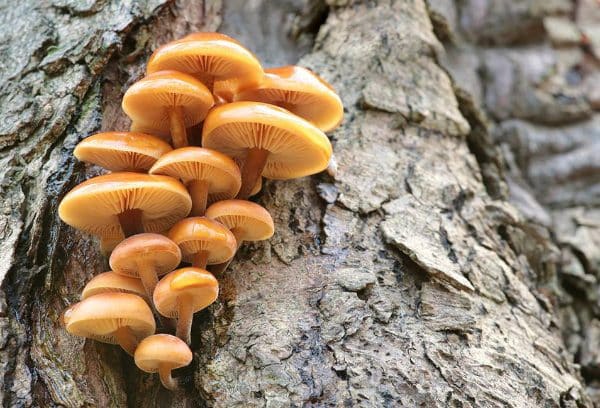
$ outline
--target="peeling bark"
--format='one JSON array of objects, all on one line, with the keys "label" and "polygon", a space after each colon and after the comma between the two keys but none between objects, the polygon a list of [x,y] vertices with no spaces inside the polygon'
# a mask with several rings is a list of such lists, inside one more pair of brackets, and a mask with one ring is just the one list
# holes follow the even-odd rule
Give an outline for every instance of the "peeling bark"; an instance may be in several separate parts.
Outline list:
[{"label": "peeling bark", "polygon": [[[598,71],[585,50],[563,31],[591,27],[588,18],[578,17],[571,2],[509,1],[428,1],[287,0],[280,2],[161,1],[121,2],[107,0],[31,2],[0,5],[1,59],[8,62],[0,75],[1,206],[0,283],[0,395],[4,406],[436,406],[591,407],[600,363],[595,349],[600,331],[597,283],[600,264],[596,148],[597,120],[592,90],[582,84]],[[96,242],[59,222],[56,209],[61,197],[76,184],[100,171],[76,162],[71,153],[78,140],[99,130],[126,129],[129,124],[119,107],[124,90],[142,75],[144,61],[156,46],[190,31],[219,29],[235,35],[270,65],[298,62],[323,75],[339,92],[346,108],[344,124],[332,136],[338,171],[289,182],[267,181],[257,200],[273,214],[277,232],[269,242],[245,245],[221,280],[220,301],[195,316],[192,335],[193,365],[173,373],[185,386],[178,395],[162,389],[158,377],[140,372],[119,348],[71,337],[58,324],[61,310],[77,300],[86,280],[109,267]],[[544,42],[549,34],[562,48],[556,49]],[[545,18],[563,16],[569,24]],[[584,67],[574,80],[577,63]]]}]

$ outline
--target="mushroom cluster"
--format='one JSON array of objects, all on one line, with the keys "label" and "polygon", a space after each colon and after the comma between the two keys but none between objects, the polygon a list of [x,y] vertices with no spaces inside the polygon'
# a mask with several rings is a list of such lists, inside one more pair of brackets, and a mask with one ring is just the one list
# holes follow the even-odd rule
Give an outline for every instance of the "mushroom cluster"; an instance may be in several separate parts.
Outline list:
[{"label": "mushroom cluster", "polygon": [[[282,180],[307,176],[323,171],[331,159],[332,147],[324,132],[334,130],[343,118],[342,102],[329,84],[305,68],[289,66],[264,70],[255,56],[234,39],[220,33],[196,33],[158,48],[149,59],[145,77],[132,85],[123,96],[122,108],[132,121],[130,131],[98,133],[81,141],[73,152],[79,160],[103,167],[108,173],[87,180],[67,193],[59,205],[59,216],[65,223],[100,238],[102,251],[109,255],[110,271],[97,275],[85,286],[80,301],[64,311],[63,322],[67,331],[75,335],[120,345],[144,372],[158,372],[165,388],[176,390],[179,384],[170,371],[189,364],[193,357],[190,349],[193,314],[211,305],[219,295],[218,277],[224,271],[243,242],[269,239],[274,233],[273,220],[268,210],[247,199],[260,191],[263,177]],[[201,134],[193,134],[201,125]]]}]

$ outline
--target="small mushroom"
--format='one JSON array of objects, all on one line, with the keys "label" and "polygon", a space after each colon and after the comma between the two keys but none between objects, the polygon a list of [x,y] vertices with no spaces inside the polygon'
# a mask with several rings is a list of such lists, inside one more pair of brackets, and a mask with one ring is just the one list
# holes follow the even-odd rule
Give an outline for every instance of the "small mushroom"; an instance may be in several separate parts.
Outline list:
[{"label": "small mushroom", "polygon": [[66,223],[76,228],[112,241],[118,237],[126,237],[143,232],[158,232],[166,230],[188,214],[191,208],[191,199],[185,187],[178,181],[170,177],[124,172],[120,172],[95,177],[84,182],[74,188],[64,197],[59,206],[59,216]]},{"label": "small mushroom", "polygon": [[[297,66],[285,66],[276,68],[265,69],[265,74],[262,81],[256,86],[230,92],[235,94],[233,101],[252,101],[268,103],[282,107],[312,123],[325,132],[333,130],[341,123],[343,116],[343,106],[339,97],[328,83],[311,71],[305,68]],[[234,81],[229,81],[223,84],[219,84],[221,88],[226,86],[238,88]],[[225,91],[220,89],[221,94]]]},{"label": "small mushroom", "polygon": [[242,167],[242,185],[237,197],[243,199],[247,198],[261,175],[273,179],[288,179],[301,177],[317,173],[326,169],[332,153],[332,147],[326,135],[311,123],[281,108],[271,105],[255,102],[236,102],[215,107],[208,115],[203,125],[203,147],[214,149],[244,163]]},{"label": "small mushroom", "polygon": [[82,300],[101,293],[115,293],[117,292],[134,294],[144,298],[149,302],[152,296],[148,297],[143,285],[140,280],[109,271],[97,275],[88,282],[84,288],[81,295]]},{"label": "small mushroom", "polygon": [[236,239],[226,226],[221,223],[205,217],[191,217],[182,220],[173,226],[169,232],[168,237],[181,248],[182,257],[184,261],[190,263],[195,267],[205,269],[207,264],[218,264],[226,261],[232,258],[236,250]]},{"label": "small mushroom", "polygon": [[[244,241],[257,241],[269,239],[274,233],[274,225],[273,220],[268,211],[258,204],[249,201],[241,200],[224,200],[211,205],[207,210],[206,216],[221,223],[231,230],[236,239],[238,248],[241,246]],[[212,272],[218,275],[226,269],[230,261],[213,266]]]},{"label": "small mushroom", "polygon": [[165,388],[175,392],[179,387],[178,382],[172,378],[172,370],[186,366],[191,363],[193,356],[191,350],[183,341],[176,337],[168,334],[157,334],[145,338],[139,345],[135,352],[134,359],[138,368],[145,372],[150,373],[158,372],[160,377],[161,382]]},{"label": "small mushroom", "polygon": [[236,40],[224,34],[211,32],[192,33],[181,39],[162,46],[153,53],[148,62],[147,69],[148,74],[163,70],[174,70],[186,73],[193,76],[202,82],[212,91],[214,82],[239,77],[245,86],[250,86],[256,84],[261,80],[263,73],[262,67],[256,57]]},{"label": "small mushroom", "polygon": [[188,344],[191,342],[191,329],[193,318],[193,314],[207,307],[215,301],[218,297],[219,287],[217,279],[209,272],[203,269],[191,267],[176,270],[166,275],[158,284],[155,289],[153,297],[154,303],[158,312],[165,317],[177,318],[177,326],[176,335]]},{"label": "small mushroom", "polygon": [[161,174],[180,179],[187,187],[192,199],[192,205],[191,216],[204,216],[209,195],[212,199],[221,200],[235,197],[241,187],[241,173],[235,162],[227,156],[217,151],[199,147],[187,147],[174,150],[161,157],[150,170],[150,174]]},{"label": "small mushroom", "polygon": [[149,170],[159,157],[172,150],[169,144],[154,136],[142,133],[128,132],[107,132],[97,134],[86,138],[77,145],[74,151],[75,157],[81,161],[96,164],[110,171],[121,171],[144,172]]},{"label": "small mushroom", "polygon": [[191,76],[180,72],[172,71],[158,71],[149,75],[132,85],[126,92],[123,98],[122,105],[123,111],[131,118],[134,123],[138,123],[151,129],[170,130],[173,145],[178,148],[188,145],[186,126],[190,127],[202,121],[206,116],[208,111],[215,103],[212,95],[205,85]]},{"label": "small mushroom", "polygon": [[63,321],[68,332],[74,335],[112,344],[119,344],[128,354],[133,355],[140,340],[154,333],[156,328],[154,317],[146,301],[137,295],[126,293],[100,293],[85,299],[66,310],[63,315]]},{"label": "small mushroom", "polygon": [[153,233],[145,233],[135,235],[124,240],[116,246],[111,255],[109,261],[111,269],[116,273],[122,275],[141,279],[145,291],[149,298],[152,299],[155,287],[158,282],[158,277],[166,274],[172,271],[178,266],[181,261],[181,252],[177,244],[168,238],[162,235]]}]

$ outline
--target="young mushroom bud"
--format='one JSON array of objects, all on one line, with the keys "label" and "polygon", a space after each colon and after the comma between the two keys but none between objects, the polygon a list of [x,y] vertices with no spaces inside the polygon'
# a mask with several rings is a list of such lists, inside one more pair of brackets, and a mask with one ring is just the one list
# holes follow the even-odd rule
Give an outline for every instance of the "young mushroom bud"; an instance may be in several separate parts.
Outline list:
[{"label": "young mushroom bud", "polygon": [[146,233],[133,236],[126,239],[116,246],[111,255],[109,261],[112,270],[117,274],[141,279],[144,288],[148,298],[152,299],[155,287],[158,282],[158,277],[166,274],[172,271],[178,266],[181,261],[181,252],[178,245],[163,235],[151,233]]},{"label": "young mushroom bud", "polygon": [[144,133],[128,132],[107,132],[97,134],[86,138],[77,145],[74,151],[75,157],[81,161],[95,164],[113,172],[118,171],[147,172],[159,157],[172,150],[169,144],[158,138]]},{"label": "young mushroom bud", "polygon": [[150,373],[158,372],[160,377],[161,382],[165,388],[174,391],[179,388],[179,384],[172,376],[172,370],[186,366],[191,363],[193,356],[191,351],[187,344],[178,338],[174,336],[166,334],[158,334],[145,338],[139,345],[135,352],[134,359],[138,368],[145,372]]},{"label": "young mushroom bud", "polygon": [[73,189],[64,197],[59,206],[59,216],[66,223],[80,230],[103,237],[126,237],[144,232],[158,232],[166,230],[188,214],[191,208],[191,199],[185,187],[178,181],[170,177],[124,172],[119,172],[95,177],[84,182]]},{"label": "young mushroom bud", "polygon": [[123,98],[122,105],[123,111],[134,121],[150,128],[170,131],[174,147],[183,147],[188,145],[187,133],[186,129],[200,122],[205,118],[208,111],[214,104],[213,96],[203,83],[188,75],[174,71],[159,71],[151,74],[132,85],[126,92]]},{"label": "young mushroom bud", "polygon": [[148,296],[141,281],[137,279],[117,274],[111,271],[108,271],[95,276],[87,283],[82,292],[81,297],[82,300],[101,293],[128,293],[137,295],[150,302],[152,298]]},{"label": "young mushroom bud", "polygon": [[179,221],[169,232],[169,238],[181,248],[182,257],[184,261],[190,263],[195,267],[205,269],[207,265],[217,264],[228,261],[234,256],[236,249],[236,239],[226,226],[214,220],[204,217],[192,217]]},{"label": "young mushroom bud", "polygon": [[181,39],[162,46],[153,53],[148,62],[147,69],[148,74],[163,70],[174,70],[186,73],[193,76],[203,83],[212,91],[215,81],[239,78],[242,86],[254,86],[262,79],[263,71],[258,59],[237,41],[230,37],[220,33],[206,32],[204,33],[193,33]]},{"label": "young mushroom bud", "polygon": [[[258,204],[249,201],[241,200],[224,200],[211,205],[207,210],[206,216],[221,223],[231,230],[236,239],[238,249],[244,241],[257,241],[269,239],[274,233],[274,225],[273,220],[268,211]],[[229,261],[215,266],[211,271],[219,276],[229,265]]]},{"label": "young mushroom bud", "polygon": [[133,355],[140,340],[154,333],[156,328],[154,317],[146,301],[137,295],[126,293],[100,293],[85,299],[66,310],[63,315],[63,321],[68,332],[74,335],[112,344],[119,344],[128,354]]},{"label": "young mushroom bud", "polygon": [[241,174],[239,168],[233,160],[225,155],[214,150],[197,147],[187,147],[174,150],[160,158],[150,170],[150,174],[158,174],[167,175],[181,180],[187,187],[192,199],[192,205],[191,216],[202,216],[205,212],[208,198],[226,199],[235,197],[241,187]]},{"label": "young mushroom bud", "polygon": [[237,198],[246,199],[256,184],[261,175],[267,178],[284,180],[312,175],[326,169],[332,153],[331,143],[322,131],[307,121],[281,108],[271,105],[255,102],[236,102],[216,107],[210,111],[204,123],[202,147],[214,149],[242,162],[242,185]]},{"label": "young mushroom bud", "polygon": [[160,314],[166,317],[178,318],[176,335],[188,344],[191,342],[191,329],[193,318],[193,314],[207,307],[215,301],[218,297],[219,287],[217,279],[209,272],[200,268],[190,267],[177,270],[165,276],[158,284],[155,289],[153,298],[156,308]]}]

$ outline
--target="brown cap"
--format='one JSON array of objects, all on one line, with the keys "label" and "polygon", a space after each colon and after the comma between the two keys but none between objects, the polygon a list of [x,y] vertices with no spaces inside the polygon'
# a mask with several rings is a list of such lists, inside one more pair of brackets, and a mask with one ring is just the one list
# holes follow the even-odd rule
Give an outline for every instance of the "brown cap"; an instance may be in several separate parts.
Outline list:
[{"label": "brown cap", "polygon": [[237,248],[237,243],[235,238],[228,228],[221,223],[205,217],[191,217],[182,220],[175,224],[169,233],[169,238],[179,245],[181,249],[183,260],[187,262],[192,262],[194,255],[202,251],[208,252],[208,257],[207,264],[216,264],[225,262],[233,257]]},{"label": "brown cap", "polygon": [[271,105],[255,102],[236,102],[219,106],[211,110],[204,123],[202,146],[217,150],[235,159],[243,161],[249,148],[258,148],[267,150],[269,154],[262,175],[274,179],[290,179],[318,173],[326,168],[332,153],[332,147],[326,135],[312,124],[281,108]]},{"label": "brown cap", "polygon": [[211,205],[206,212],[206,216],[220,222],[232,230],[237,238],[246,241],[255,241],[268,239],[274,234],[274,224],[271,216],[268,211],[258,204],[249,201],[232,199],[221,201]]},{"label": "brown cap", "polygon": [[215,301],[218,297],[219,287],[217,279],[209,272],[199,268],[189,267],[176,270],[166,275],[158,284],[155,289],[153,298],[156,308],[161,315],[174,318],[178,317],[178,298],[186,296],[192,303],[192,309],[194,313],[207,307]]},{"label": "brown cap", "polygon": [[123,236],[117,215],[129,210],[138,209],[142,211],[142,221],[145,231],[158,232],[168,229],[180,219],[186,216],[191,208],[191,199],[185,187],[178,181],[170,177],[124,172],[98,176],[84,182],[73,189],[64,197],[59,206],[59,216],[66,223],[76,228],[92,234],[107,237],[116,237]]},{"label": "brown cap", "polygon": [[144,372],[153,373],[157,372],[161,366],[166,366],[172,370],[186,366],[191,363],[193,356],[191,351],[188,345],[177,337],[167,334],[157,334],[145,338],[136,349],[134,357],[136,365]]},{"label": "brown cap", "polygon": [[76,147],[73,154],[81,161],[87,162],[101,166],[110,171],[148,171],[160,156],[172,150],[169,144],[154,136],[142,133],[130,132],[107,132],[97,134],[89,137],[80,142]]},{"label": "brown cap", "polygon": [[263,73],[262,67],[255,56],[237,41],[226,35],[218,33],[207,32],[190,34],[182,39],[167,44],[157,49],[150,58],[147,65],[147,74],[162,70],[174,70],[187,73],[197,78],[211,88],[215,80],[223,80],[236,77],[243,78],[245,83],[254,84],[259,82]]},{"label": "brown cap", "polygon": [[124,240],[120,244],[116,246],[111,255],[109,261],[111,268],[116,273],[127,276],[138,277],[141,264],[147,265],[151,265],[156,275],[161,276],[175,269],[181,261],[181,253],[179,248],[176,243],[163,235],[152,233],[145,233],[135,235]]},{"label": "brown cap", "polygon": [[132,121],[130,128],[131,132],[143,133],[155,136],[166,142],[170,142],[171,140],[170,129],[156,129],[138,122]]},{"label": "brown cap", "polygon": [[160,71],[149,75],[132,85],[126,92],[123,98],[122,105],[123,110],[134,122],[152,129],[166,130],[170,129],[170,111],[177,106],[183,110],[183,122],[186,127],[190,127],[200,122],[205,118],[208,111],[214,102],[211,92],[201,82],[190,76],[177,71]]},{"label": "brown cap", "polygon": [[143,286],[140,280],[115,273],[111,271],[108,271],[100,274],[91,279],[84,288],[81,297],[82,300],[101,293],[112,293],[114,292],[134,294],[146,298],[146,294]]},{"label": "brown cap", "polygon": [[174,150],[163,156],[158,160],[150,170],[150,174],[161,174],[181,179],[185,185],[192,181],[204,181],[208,183],[208,193],[210,197],[218,197],[221,199],[233,198],[239,191],[241,184],[241,174],[239,169],[235,162],[227,156],[217,151],[199,147],[185,147]]},{"label": "brown cap", "polygon": [[127,293],[102,293],[87,298],[72,306],[64,313],[63,318],[66,329],[71,334],[113,344],[118,344],[115,334],[118,329],[127,327],[138,340],[155,333],[155,322],[154,317],[147,303],[139,296]]}]

